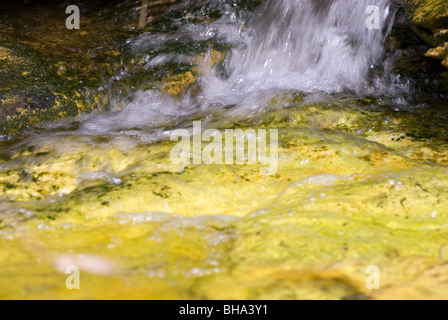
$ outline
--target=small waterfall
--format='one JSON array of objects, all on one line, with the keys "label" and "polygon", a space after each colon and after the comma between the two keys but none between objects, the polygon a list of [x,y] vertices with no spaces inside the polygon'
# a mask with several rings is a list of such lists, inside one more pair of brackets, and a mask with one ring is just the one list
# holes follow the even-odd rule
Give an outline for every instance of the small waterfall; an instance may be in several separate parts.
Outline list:
[{"label": "small waterfall", "polygon": [[[167,43],[209,41],[215,41],[229,45],[231,49],[224,64],[225,76],[212,71],[201,75],[198,80],[201,88],[200,93],[193,98],[185,97],[183,101],[176,101],[152,91],[137,93],[133,102],[119,112],[101,119],[93,119],[84,123],[84,127],[90,131],[103,132],[119,128],[136,128],[164,125],[166,118],[180,117],[199,109],[206,110],[213,105],[230,106],[243,104],[248,100],[272,91],[295,90],[306,92],[339,92],[346,89],[361,90],[367,86],[368,72],[383,56],[383,41],[392,28],[395,12],[392,0],[266,0],[254,11],[238,19],[228,1],[223,0],[210,2],[220,7],[224,13],[222,17],[213,22],[204,24],[180,24],[178,30],[165,35],[147,33],[134,40],[134,48],[142,50],[158,47],[164,48]],[[380,29],[368,29],[366,23],[371,13],[365,11],[371,5],[378,6],[380,15]],[[158,56],[148,62],[148,67],[168,61],[186,61],[187,57],[181,54],[172,53]]]},{"label": "small waterfall", "polygon": [[[309,91],[321,90],[330,92],[340,90],[348,87],[353,88],[364,84],[369,68],[380,60],[383,54],[383,39],[390,31],[393,21],[394,11],[390,0],[278,0],[274,1],[265,1],[257,13],[253,15],[248,24],[253,29],[254,35],[250,40],[247,49],[243,51],[234,50],[234,55],[228,66],[232,80],[249,87],[267,87],[288,88]],[[370,15],[365,11],[371,5],[377,6],[380,11],[380,30],[369,30],[365,24]]]}]

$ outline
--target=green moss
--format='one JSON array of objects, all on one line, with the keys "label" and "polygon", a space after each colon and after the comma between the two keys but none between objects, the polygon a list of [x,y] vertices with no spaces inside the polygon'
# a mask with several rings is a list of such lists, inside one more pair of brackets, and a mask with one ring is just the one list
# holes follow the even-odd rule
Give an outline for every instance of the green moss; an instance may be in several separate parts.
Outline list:
[{"label": "green moss", "polygon": [[[442,52],[444,44],[443,36],[439,37],[446,31],[440,32],[443,30],[448,29],[448,0],[404,0],[405,8],[405,14],[413,26],[415,31],[429,44],[434,47],[439,47],[439,48],[430,50],[427,54],[427,56],[443,60],[448,57],[446,53],[442,56],[435,54],[435,51]],[[442,62],[442,66],[446,66],[446,62]]]}]

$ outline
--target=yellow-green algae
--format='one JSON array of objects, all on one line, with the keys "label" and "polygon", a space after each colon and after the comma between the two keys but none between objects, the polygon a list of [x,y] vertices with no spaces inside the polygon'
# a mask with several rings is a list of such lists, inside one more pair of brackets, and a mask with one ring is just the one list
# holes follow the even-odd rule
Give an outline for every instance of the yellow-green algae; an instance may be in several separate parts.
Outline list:
[{"label": "yellow-green algae", "polygon": [[404,0],[406,15],[414,27],[415,31],[429,44],[437,48],[429,50],[426,56],[437,59],[442,60],[442,65],[448,68],[448,53],[446,49],[448,38],[448,0]]},{"label": "yellow-green algae", "polygon": [[[164,141],[153,144],[139,143],[131,137],[81,137],[70,133],[31,139],[6,147],[1,155],[0,298],[113,299],[319,299],[446,298],[448,293],[446,278],[448,254],[448,174],[445,141],[409,137],[408,126],[419,120],[406,113],[388,114],[366,110],[362,112],[353,105],[324,105],[303,102],[300,94],[290,94],[268,98],[262,121],[251,120],[260,127],[280,128],[279,171],[273,176],[260,176],[260,166],[172,165],[169,156],[173,143]],[[65,288],[66,264],[78,264],[81,269],[81,290],[70,291]],[[381,270],[381,290],[366,290],[366,267],[377,264]],[[240,112],[235,112],[242,118],[229,120],[244,128],[251,116]],[[214,123],[219,129],[228,126],[224,121]],[[291,104],[287,109],[276,107]]]},{"label": "yellow-green algae", "polygon": [[[9,135],[16,134],[40,124],[48,122],[108,108],[110,103],[114,99],[113,88],[104,88],[105,80],[121,70],[139,61],[131,61],[131,57],[126,55],[123,43],[133,34],[132,27],[133,22],[129,7],[132,3],[128,2],[98,9],[83,15],[82,30],[67,30],[65,23],[65,11],[52,5],[33,6],[23,9],[6,9],[0,13],[0,135]],[[112,6],[114,13],[110,12]]]},{"label": "yellow-green algae", "polygon": [[[150,72],[145,67],[149,58],[161,53],[150,47],[147,53],[133,53],[126,44],[126,40],[142,32],[134,28],[137,20],[133,19],[133,1],[124,2],[96,9],[83,16],[81,30],[68,30],[63,22],[65,17],[60,10],[51,6],[34,7],[30,10],[26,10],[18,16],[14,11],[0,13],[0,137],[13,135],[42,124],[83,114],[108,110],[112,103],[116,107],[124,97],[129,96],[137,90],[145,90],[156,88],[175,96],[180,96],[190,89],[195,89],[198,74],[204,74],[210,71],[213,66],[224,59],[224,53],[211,49],[210,42],[196,45],[174,44],[167,49],[168,52],[185,52],[189,57],[189,62],[185,65],[171,64],[162,64]],[[155,23],[143,31],[170,23],[170,17],[161,19],[157,15],[173,1],[162,1],[154,5],[152,12]],[[213,19],[202,11],[201,14],[189,16],[207,18],[207,23]],[[14,15],[14,24],[9,21],[8,14]]]}]

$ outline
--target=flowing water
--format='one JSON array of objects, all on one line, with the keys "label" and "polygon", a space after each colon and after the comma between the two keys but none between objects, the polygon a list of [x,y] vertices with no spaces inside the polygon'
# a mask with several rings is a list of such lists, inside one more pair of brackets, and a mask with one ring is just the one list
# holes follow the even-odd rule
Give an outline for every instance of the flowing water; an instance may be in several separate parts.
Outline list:
[{"label": "flowing water", "polygon": [[[113,76],[105,79],[101,89],[109,96],[109,110],[44,125],[13,140],[4,141],[0,151],[0,248],[0,298],[184,298],[188,299],[403,298],[446,297],[448,204],[448,177],[446,92],[422,93],[411,80],[394,73],[390,66],[394,56],[385,51],[385,42],[392,29],[398,4],[387,0],[277,0],[249,7],[244,1],[206,1],[200,4],[189,2],[169,13],[145,32],[128,39],[125,46],[131,56],[141,58],[140,71],[117,70]],[[279,165],[277,175],[260,176],[260,165],[178,165],[170,161],[170,133],[179,128],[191,129],[199,119],[205,128],[279,129]],[[128,84],[143,74],[168,73],[175,66],[174,89],[187,83],[183,94],[169,94],[171,78],[138,86]],[[367,266],[378,265],[382,272],[382,291],[371,291],[366,288]],[[81,270],[81,290],[66,290],[66,266],[77,265]],[[381,30],[366,29],[366,8],[374,3],[381,9]]]}]

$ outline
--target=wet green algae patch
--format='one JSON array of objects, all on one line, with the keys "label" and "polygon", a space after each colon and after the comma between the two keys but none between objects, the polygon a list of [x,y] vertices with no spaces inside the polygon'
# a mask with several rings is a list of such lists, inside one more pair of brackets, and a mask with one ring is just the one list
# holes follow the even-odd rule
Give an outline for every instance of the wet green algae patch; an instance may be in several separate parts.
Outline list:
[{"label": "wet green algae patch", "polygon": [[[145,33],[158,32],[175,32],[177,24],[192,22],[208,23],[218,18],[217,10],[213,8],[191,7],[192,12],[177,10],[164,12],[166,3],[161,2],[151,8],[151,23],[143,31],[136,28],[139,6],[135,1],[118,1],[102,5],[93,1],[82,14],[82,30],[67,30],[65,26],[66,14],[51,5],[33,7],[26,9],[8,8],[0,16],[0,135],[4,138],[11,138],[16,134],[50,122],[88,113],[106,111],[113,105],[116,109],[129,102],[127,97],[138,90],[158,89],[177,97],[189,90],[197,91],[197,77],[204,72],[209,72],[214,65],[224,59],[227,47],[205,42],[195,44],[179,42],[171,43],[165,48],[150,47],[145,50],[135,50],[127,41]],[[189,58],[186,63],[165,62],[159,64],[150,70],[146,66],[149,60],[160,55],[173,53],[184,54]],[[241,1],[241,9],[248,7],[252,1]]]},{"label": "wet green algae patch", "polygon": [[415,31],[429,44],[435,48],[430,50],[429,50],[426,55],[428,57],[441,60],[443,66],[448,67],[448,1],[444,0],[404,0],[405,12],[408,19],[411,23]]},{"label": "wet green algae patch", "polygon": [[[39,124],[106,109],[113,98],[105,79],[109,78],[124,67],[131,59],[125,52],[125,42],[133,33],[133,11],[128,8],[132,4],[128,1],[123,4],[112,3],[109,7],[83,12],[81,30],[67,30],[65,23],[65,11],[53,5],[44,5],[32,4],[23,8],[7,7],[0,15],[0,135],[7,136],[27,130]],[[115,10],[113,15],[110,11],[112,6]]]},{"label": "wet green algae patch", "polygon": [[59,92],[63,92],[63,85],[53,70],[48,70],[35,53],[22,46],[10,45],[3,45],[0,49],[2,57],[0,64],[0,85],[1,107],[0,111],[1,131],[2,136],[8,133],[19,132],[30,128],[41,121],[50,120],[77,115],[77,107]]},{"label": "wet green algae patch", "polygon": [[[0,134],[4,135],[17,133],[31,128],[35,125],[44,122],[75,116],[82,110],[83,99],[78,97],[71,82],[66,82],[58,76],[57,69],[43,62],[36,52],[24,46],[13,44],[2,44],[0,51],[3,57],[0,62],[1,89],[0,94],[1,101],[0,118]],[[83,90],[79,86],[77,90]]]},{"label": "wet green algae patch", "polygon": [[[446,279],[448,208],[448,171],[446,167],[446,143],[441,136],[409,138],[409,124],[419,120],[409,114],[358,108],[373,102],[369,98],[341,105],[312,102],[310,97],[293,93],[265,98],[264,115],[236,112],[241,120],[218,114],[214,126],[225,128],[228,120],[242,127],[279,127],[279,171],[273,176],[260,176],[260,166],[173,165],[169,157],[173,143],[163,141],[149,145],[136,143],[129,137],[98,139],[94,137],[76,138],[69,133],[46,141],[32,139],[2,154],[0,177],[1,184],[0,263],[0,298],[15,298],[260,299],[319,299],[444,298],[447,293]],[[81,291],[70,291],[65,288],[66,264],[80,265],[82,275]],[[377,264],[381,270],[381,290],[373,291],[366,289],[366,267]]]}]

